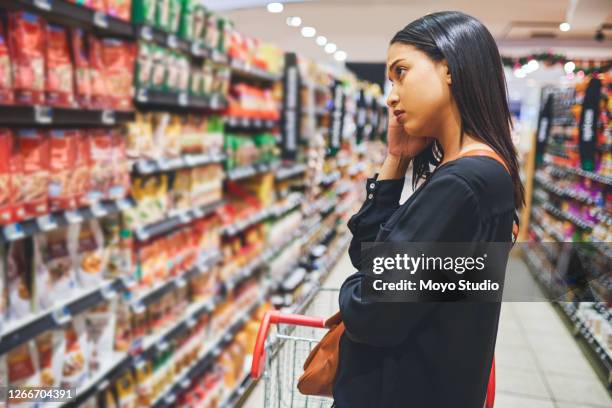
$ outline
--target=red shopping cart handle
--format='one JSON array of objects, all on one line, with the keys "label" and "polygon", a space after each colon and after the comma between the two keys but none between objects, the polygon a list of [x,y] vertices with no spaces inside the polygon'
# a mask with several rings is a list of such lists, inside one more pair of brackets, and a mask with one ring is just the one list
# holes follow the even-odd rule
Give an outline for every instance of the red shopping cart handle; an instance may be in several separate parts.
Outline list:
[{"label": "red shopping cart handle", "polygon": [[263,373],[265,364],[265,343],[269,330],[270,324],[288,324],[300,326],[304,326],[324,328],[326,319],[317,317],[312,317],[294,314],[284,314],[277,311],[267,311],[264,316],[259,328],[254,350],[251,371],[251,376],[254,380],[260,378]]}]

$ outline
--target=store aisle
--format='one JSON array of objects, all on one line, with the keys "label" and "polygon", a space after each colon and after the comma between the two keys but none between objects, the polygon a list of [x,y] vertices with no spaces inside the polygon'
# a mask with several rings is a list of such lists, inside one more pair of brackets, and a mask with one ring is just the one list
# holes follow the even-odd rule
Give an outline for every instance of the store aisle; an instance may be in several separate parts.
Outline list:
[{"label": "store aisle", "polygon": [[[611,408],[612,404],[607,392],[551,304],[538,302],[524,303],[515,302],[503,304],[496,350],[497,366],[497,394],[495,408]],[[325,282],[325,286],[339,287],[344,279],[353,269],[349,258],[346,254],[340,260]],[[253,391],[243,406],[245,408],[264,408],[264,389],[262,381]],[[511,256],[509,270],[522,275],[527,279],[532,279],[526,266],[518,256]]]}]

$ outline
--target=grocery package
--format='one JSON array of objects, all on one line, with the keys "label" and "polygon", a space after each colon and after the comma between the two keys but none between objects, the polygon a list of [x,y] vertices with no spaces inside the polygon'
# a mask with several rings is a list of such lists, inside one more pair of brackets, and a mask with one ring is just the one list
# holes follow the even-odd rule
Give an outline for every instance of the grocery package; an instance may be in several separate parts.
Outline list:
[{"label": "grocery package", "polygon": [[109,91],[109,86],[107,82],[109,79],[105,73],[106,63],[104,56],[104,41],[92,35],[88,35],[88,42],[89,52],[88,57],[90,71],[89,69],[91,88],[91,98],[90,107],[96,109],[102,109],[107,107],[110,105],[109,100],[111,95]]},{"label": "grocery package", "polygon": [[62,376],[62,367],[66,343],[64,332],[61,330],[51,330],[38,335],[35,340],[40,374],[39,386],[46,387],[55,387],[59,386]]},{"label": "grocery package", "polygon": [[106,12],[110,15],[119,19],[126,21],[130,21],[131,17],[132,3],[133,0],[106,0]]},{"label": "grocery package", "polygon": [[74,88],[77,105],[83,108],[89,107],[91,103],[92,88],[90,67],[88,51],[86,42],[88,38],[82,29],[71,29],[70,33],[71,37],[71,42],[72,60],[74,64]]},{"label": "grocery package", "polygon": [[279,113],[277,108],[277,104],[271,91],[267,89],[260,89],[247,84],[240,83],[231,86],[229,97],[229,109],[228,114],[231,116],[243,116],[271,120],[279,120]]},{"label": "grocery package", "polygon": [[102,60],[104,65],[103,75],[106,82],[106,90],[108,97],[108,107],[119,110],[132,110],[133,93],[132,89],[133,79],[133,70],[135,58],[135,51],[133,45],[127,42],[113,39],[104,39],[102,45]]},{"label": "grocery package", "polygon": [[7,256],[6,283],[6,289],[8,293],[8,320],[18,320],[24,318],[32,312],[32,300],[33,296],[32,259],[33,250],[31,240],[21,240],[13,241],[8,244]]},{"label": "grocery package", "polygon": [[8,384],[13,387],[36,387],[40,385],[40,374],[39,361],[35,341],[29,341],[21,344],[8,352],[6,356],[6,364],[8,368],[7,372],[8,376]]},{"label": "grocery package", "polygon": [[69,233],[72,242],[71,249],[71,254],[75,264],[77,280],[81,287],[86,288],[99,286],[104,276],[108,256],[106,248],[104,246],[104,237],[97,219],[91,219],[70,227]]},{"label": "grocery package", "polygon": [[89,138],[91,170],[90,177],[90,190],[87,197],[90,203],[94,203],[107,198],[113,181],[113,133],[107,129],[93,129],[89,131],[88,140]]},{"label": "grocery package", "polygon": [[35,14],[23,12],[8,12],[8,27],[11,34],[8,38],[9,50],[11,58],[13,77],[13,87],[15,91],[15,102],[19,104],[43,104],[45,100],[45,41],[45,24],[41,17]]},{"label": "grocery package", "polygon": [[71,253],[72,237],[69,231],[77,226],[71,226],[67,228],[58,228],[43,234],[37,234],[34,239],[34,250],[36,298],[36,306],[38,310],[49,310],[58,302],[75,293],[77,273],[73,257]]},{"label": "grocery package", "polygon": [[133,11],[132,20],[135,24],[143,24],[151,26],[155,25],[157,0],[132,0],[133,7]]},{"label": "grocery package", "polygon": [[73,130],[66,130],[54,129],[49,131],[48,135],[49,139],[49,207],[51,211],[76,208],[77,204],[77,189],[72,185],[75,168],[77,152],[77,145],[79,137],[79,131]]},{"label": "grocery package", "polygon": [[13,103],[13,83],[11,63],[11,59],[7,42],[5,36],[4,25],[2,21],[0,21],[0,105],[11,104]]},{"label": "grocery package", "polygon": [[104,303],[89,310],[83,314],[85,324],[87,347],[88,354],[87,359],[89,366],[89,372],[94,373],[99,370],[112,359],[114,351],[114,344],[116,321],[116,301],[112,300]]},{"label": "grocery package", "polygon": [[13,199],[10,160],[10,157],[13,152],[13,137],[12,132],[8,129],[0,129],[0,225],[2,225],[10,223],[12,219],[12,205]]},{"label": "grocery package", "polygon": [[84,316],[78,315],[71,320],[64,331],[65,339],[65,352],[63,356],[62,377],[60,386],[63,388],[77,388],[84,383],[87,378],[88,373],[87,348],[87,333],[85,325],[85,320]]},{"label": "grocery package", "polygon": [[90,138],[86,131],[81,131],[76,134],[76,143],[74,166],[74,170],[71,174],[70,179],[70,189],[76,200],[78,208],[89,204],[89,200],[88,196],[90,191],[90,184],[92,175]]},{"label": "grocery package", "polygon": [[20,198],[23,200],[21,203],[24,210],[24,218],[32,218],[37,216],[46,214],[48,211],[48,200],[49,170],[48,166],[49,152],[48,138],[44,131],[33,129],[19,129],[14,132],[16,132],[22,165],[22,176],[19,184],[15,184],[21,188]]},{"label": "grocery package", "polygon": [[124,197],[128,194],[130,186],[129,169],[129,164],[127,160],[126,144],[125,135],[119,130],[116,129],[111,131],[112,145],[112,178],[107,196],[107,198],[115,199],[119,199]]},{"label": "grocery package", "polygon": [[61,107],[73,107],[75,102],[74,97],[74,89],[73,68],[71,60],[67,29],[58,25],[47,24],[46,29],[46,38],[45,42],[46,50],[46,79],[45,83],[46,103],[52,106]]}]

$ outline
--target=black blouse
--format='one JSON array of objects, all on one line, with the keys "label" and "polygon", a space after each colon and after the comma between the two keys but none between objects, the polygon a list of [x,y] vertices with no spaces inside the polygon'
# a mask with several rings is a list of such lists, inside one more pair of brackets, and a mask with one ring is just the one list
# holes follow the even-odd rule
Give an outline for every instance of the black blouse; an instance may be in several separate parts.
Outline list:
[{"label": "black blouse", "polygon": [[[339,408],[401,407],[418,408],[479,408],[483,407],[494,350],[500,309],[499,303],[370,303],[361,299],[361,274],[357,272],[346,279],[341,288],[339,302],[346,329],[340,344],[340,361],[334,385],[334,401]],[[403,205],[398,205],[405,179],[377,181],[375,177],[367,181],[367,198],[360,211],[351,218],[348,225],[353,237],[349,250],[352,263],[359,270],[361,243],[376,241],[428,242],[510,242],[514,213],[512,180],[502,165],[489,157],[464,157],[440,166]]]}]

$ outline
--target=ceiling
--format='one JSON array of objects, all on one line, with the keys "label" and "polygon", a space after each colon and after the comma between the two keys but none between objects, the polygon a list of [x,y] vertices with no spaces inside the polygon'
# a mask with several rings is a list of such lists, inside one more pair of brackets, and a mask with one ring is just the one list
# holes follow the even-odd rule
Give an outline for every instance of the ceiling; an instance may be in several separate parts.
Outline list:
[{"label": "ceiling", "polygon": [[[205,4],[229,17],[241,32],[272,42],[284,49],[295,51],[304,56],[322,62],[333,63],[333,58],[316,45],[314,39],[301,37],[299,28],[290,27],[285,23],[288,16],[300,16],[304,25],[311,26],[347,53],[349,62],[381,62],[385,60],[387,45],[392,35],[413,20],[427,13],[445,10],[459,10],[472,15],[481,20],[491,31],[504,55],[524,55],[532,52],[545,51],[562,52],[572,58],[612,58],[612,29],[605,30],[607,38],[603,43],[594,40],[595,31],[607,23],[612,27],[612,0],[435,0],[319,0],[286,2],[283,12],[278,14],[268,13],[265,0],[204,0]],[[561,32],[558,25],[567,19],[573,28],[568,32]]]}]

